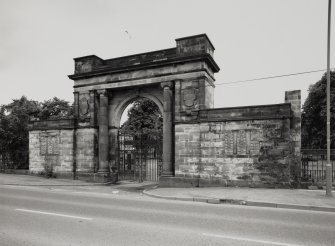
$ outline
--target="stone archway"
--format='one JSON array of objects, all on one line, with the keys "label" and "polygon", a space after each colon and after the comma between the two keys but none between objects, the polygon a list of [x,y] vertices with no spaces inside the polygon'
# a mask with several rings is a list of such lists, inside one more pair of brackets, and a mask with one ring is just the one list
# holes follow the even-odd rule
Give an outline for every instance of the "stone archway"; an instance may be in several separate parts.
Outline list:
[{"label": "stone archway", "polygon": [[[116,168],[116,161],[115,150],[117,146],[117,134],[122,113],[129,102],[140,96],[150,99],[156,103],[162,112],[163,116],[163,169],[162,176],[171,177],[175,175],[174,158],[174,139],[175,135],[174,124],[181,121],[189,121],[197,118],[198,110],[213,107],[214,74],[219,69],[212,57],[214,49],[206,34],[176,39],[178,47],[123,57],[105,60],[94,55],[75,58],[75,73],[68,78],[74,80],[75,112],[76,124],[75,128],[77,140],[74,141],[78,150],[75,158],[77,170],[93,171],[103,175]],[[90,138],[88,142],[77,141],[86,138]]]},{"label": "stone archway", "polygon": [[109,171],[109,169],[117,169],[117,159],[116,152],[118,131],[122,114],[127,105],[132,101],[138,97],[142,97],[147,98],[155,102],[162,112],[163,118],[163,169],[162,176],[171,176],[174,174],[172,161],[173,155],[172,137],[173,133],[172,118],[172,96],[173,82],[168,83],[163,83],[132,88],[120,88],[113,90],[97,90],[99,108],[98,119],[98,127],[99,131],[98,138],[98,148],[99,152],[98,159],[98,172],[105,173]]}]

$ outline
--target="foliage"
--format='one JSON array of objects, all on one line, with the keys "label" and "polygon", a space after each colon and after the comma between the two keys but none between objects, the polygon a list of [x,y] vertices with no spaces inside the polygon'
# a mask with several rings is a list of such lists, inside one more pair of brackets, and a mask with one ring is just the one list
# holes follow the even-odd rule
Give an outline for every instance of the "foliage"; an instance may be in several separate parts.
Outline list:
[{"label": "foliage", "polygon": [[54,99],[47,100],[42,103],[41,112],[39,113],[39,117],[41,120],[52,119],[57,119],[69,117],[73,116],[73,107],[70,106],[68,101],[63,100],[56,97],[52,98]]},{"label": "foliage", "polygon": [[162,139],[162,133],[163,119],[160,110],[156,104],[152,100],[141,98],[134,102],[132,106],[128,111],[128,118],[126,122],[121,126],[122,130],[131,134],[137,137],[142,137],[142,139]]},{"label": "foliage", "polygon": [[0,106],[0,164],[2,164],[2,168],[17,168],[24,169],[28,168],[29,154],[29,146],[28,125],[30,118],[39,118],[43,119],[57,118],[65,116],[69,116],[72,112],[72,107],[66,101],[55,98],[42,103],[27,99],[24,95],[19,99],[15,99],[9,104]]},{"label": "foliage", "polygon": [[[321,149],[326,149],[327,145],[326,140],[326,93],[327,77],[325,73],[320,81],[310,86],[309,90],[309,94],[303,106],[302,115],[302,148]],[[331,72],[331,94],[330,101],[331,109],[330,107],[331,123],[331,148],[335,148],[335,132],[334,134],[335,126],[335,72]]]},{"label": "foliage", "polygon": [[8,164],[8,160],[11,164],[11,168],[23,168],[27,167],[29,150],[28,149],[28,126],[29,118],[38,116],[40,109],[39,103],[35,101],[29,100],[23,95],[20,99],[16,99],[10,104],[1,106],[0,133],[0,145],[2,160]]}]

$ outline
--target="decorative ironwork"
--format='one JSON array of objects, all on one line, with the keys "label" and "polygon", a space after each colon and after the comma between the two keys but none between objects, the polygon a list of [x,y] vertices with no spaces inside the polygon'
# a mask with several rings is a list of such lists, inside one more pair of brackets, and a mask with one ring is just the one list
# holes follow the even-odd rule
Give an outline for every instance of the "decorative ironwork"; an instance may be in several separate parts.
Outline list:
[{"label": "decorative ironwork", "polygon": [[128,132],[121,129],[118,134],[118,169],[119,179],[124,180],[135,180],[140,182],[147,181],[157,181],[161,175],[162,171],[162,136],[159,136],[154,133],[152,134],[144,134],[132,132]]}]

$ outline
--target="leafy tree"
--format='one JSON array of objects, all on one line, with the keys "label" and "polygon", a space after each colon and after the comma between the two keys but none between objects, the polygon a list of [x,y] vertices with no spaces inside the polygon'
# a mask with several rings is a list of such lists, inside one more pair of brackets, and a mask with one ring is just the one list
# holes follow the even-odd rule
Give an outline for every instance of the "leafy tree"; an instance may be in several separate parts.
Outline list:
[{"label": "leafy tree", "polygon": [[63,118],[72,117],[73,115],[73,108],[69,103],[68,101],[63,100],[56,97],[52,98],[54,99],[47,100],[42,103],[41,113],[40,111],[39,116],[40,120],[53,119],[59,119]]},{"label": "leafy tree", "polygon": [[73,110],[69,103],[69,102],[56,98],[56,97],[50,100],[45,101],[42,103],[27,99],[24,95],[19,99],[15,99],[9,104],[0,106],[0,153],[2,165],[6,164],[7,168],[28,168],[29,148],[28,123],[31,118],[40,118],[41,120],[62,118],[71,116],[73,114]]},{"label": "leafy tree", "polygon": [[126,122],[122,126],[122,131],[129,133],[134,136],[138,137],[142,137],[142,139],[151,139],[153,140],[162,139],[162,129],[163,121],[161,112],[157,105],[153,101],[143,98],[141,98],[134,102],[132,106],[128,111],[128,118]]},{"label": "leafy tree", "polygon": [[[324,74],[320,81],[310,86],[309,90],[309,94],[303,106],[302,115],[302,148],[321,149],[326,149],[327,145],[326,138],[326,96],[327,74]],[[331,71],[331,92],[330,96],[331,126],[331,148],[335,148],[335,84],[335,71]]]},{"label": "leafy tree", "polygon": [[28,164],[29,149],[28,148],[29,139],[28,134],[28,124],[30,117],[37,117],[40,111],[40,107],[39,103],[35,101],[29,100],[23,95],[20,99],[16,99],[10,104],[1,106],[0,123],[0,146],[2,161],[10,165],[10,168],[27,168]]}]

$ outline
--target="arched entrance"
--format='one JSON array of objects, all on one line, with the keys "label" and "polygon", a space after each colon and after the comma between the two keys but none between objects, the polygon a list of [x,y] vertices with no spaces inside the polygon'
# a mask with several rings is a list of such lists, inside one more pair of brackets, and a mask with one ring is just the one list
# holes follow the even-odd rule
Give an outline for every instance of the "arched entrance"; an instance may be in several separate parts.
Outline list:
[{"label": "arched entrance", "polygon": [[[158,176],[167,176],[173,174],[172,157],[172,137],[168,137],[173,134],[172,117],[172,106],[166,107],[172,104],[171,98],[172,94],[171,90],[172,86],[168,87],[169,90],[164,94],[164,86],[172,85],[172,83],[164,84],[163,83],[132,88],[122,88],[114,89],[109,95],[108,116],[109,114],[109,158],[110,162],[118,176],[119,179],[129,179],[141,181],[145,180],[158,181]],[[162,123],[160,137],[153,138],[154,134],[146,132],[141,132],[141,128],[136,129],[137,132],[121,129],[121,117],[128,105],[139,100],[149,100],[155,106],[156,110],[160,115]],[[167,99],[169,103],[164,103]]]},{"label": "arched entrance", "polygon": [[[183,169],[189,170],[193,168],[196,158],[200,159],[199,149],[196,144],[192,143],[197,150],[190,153],[185,149],[179,155],[175,155],[175,125],[180,124],[186,124],[198,122],[200,118],[199,110],[213,107],[214,73],[220,70],[212,56],[215,49],[206,34],[202,34],[183,38],[176,39],[176,47],[167,49],[105,60],[93,55],[75,58],[75,73],[69,76],[74,82],[74,107],[75,114],[74,127],[74,155],[73,168],[76,172],[93,173],[94,178],[99,177],[105,178],[111,176],[116,178],[119,173],[121,157],[119,146],[120,132],[120,120],[123,112],[127,105],[139,97],[148,98],[156,103],[162,113],[163,118],[162,165],[160,182],[171,180],[176,174],[176,162]],[[186,126],[182,133],[184,138],[193,134]],[[186,161],[182,158],[190,154],[195,154],[195,158]],[[120,135],[124,142],[128,137]],[[132,144],[138,147],[138,142]],[[123,157],[123,162],[129,157]]]},{"label": "arched entrance", "polygon": [[119,180],[133,180],[141,182],[144,181],[158,181],[162,173],[162,144],[163,136],[162,132],[163,118],[162,113],[158,106],[152,100],[142,97],[138,97],[125,109],[122,115],[124,122],[122,122],[118,131],[118,135],[117,139],[118,143],[116,157],[117,155],[117,167]]}]

